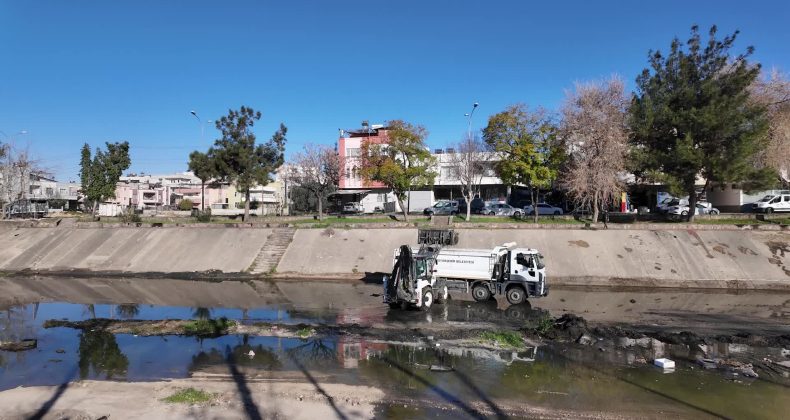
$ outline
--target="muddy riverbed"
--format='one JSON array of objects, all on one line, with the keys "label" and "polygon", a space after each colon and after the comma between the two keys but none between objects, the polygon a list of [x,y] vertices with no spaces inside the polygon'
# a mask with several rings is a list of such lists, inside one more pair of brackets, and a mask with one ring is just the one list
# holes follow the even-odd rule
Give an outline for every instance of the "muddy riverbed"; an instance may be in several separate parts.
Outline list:
[{"label": "muddy riverbed", "polygon": [[[379,284],[310,282],[192,282],[183,280],[4,278],[0,280],[0,341],[36,340],[34,349],[0,352],[0,406],[9,407],[0,418],[25,417],[46,408],[46,415],[124,416],[187,417],[198,412],[220,417],[254,416],[253,405],[260,416],[315,417],[324,413],[345,418],[478,417],[679,417],[778,418],[790,408],[790,370],[783,366],[790,358],[790,295],[753,292],[741,294],[658,290],[552,290],[549,297],[514,307],[501,302],[480,304],[459,296],[429,312],[395,311],[381,304]],[[212,392],[212,400],[194,407],[161,403],[161,399],[184,386]],[[227,318],[226,328],[211,334],[187,334],[186,324]],[[671,357],[678,365],[668,373],[652,366],[653,358]],[[517,333],[520,341],[514,345],[485,333]],[[115,395],[136,394],[135,403],[110,404]]]}]

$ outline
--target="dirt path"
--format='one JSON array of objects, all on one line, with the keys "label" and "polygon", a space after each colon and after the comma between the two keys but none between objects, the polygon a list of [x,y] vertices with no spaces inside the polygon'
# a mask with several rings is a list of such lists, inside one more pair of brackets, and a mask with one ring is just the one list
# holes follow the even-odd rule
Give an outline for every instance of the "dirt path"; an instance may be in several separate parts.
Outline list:
[{"label": "dirt path", "polygon": [[[189,419],[200,418],[223,419],[253,418],[325,419],[342,417],[353,419],[373,417],[375,405],[383,398],[384,393],[376,388],[335,384],[314,385],[309,383],[287,383],[277,382],[237,383],[233,381],[198,380],[191,379],[160,382],[130,383],[87,381],[76,382],[60,387],[40,387],[18,388],[0,393],[0,419],[22,419],[37,415],[47,418],[91,419],[106,418],[138,419]],[[198,404],[169,403],[162,400],[182,389],[191,387],[213,394],[210,401]]]}]

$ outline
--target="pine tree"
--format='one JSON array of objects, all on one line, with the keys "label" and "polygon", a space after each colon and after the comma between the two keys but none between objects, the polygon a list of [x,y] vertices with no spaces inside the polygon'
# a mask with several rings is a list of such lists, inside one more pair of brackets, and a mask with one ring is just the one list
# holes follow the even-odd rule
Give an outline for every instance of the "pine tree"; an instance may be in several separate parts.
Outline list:
[{"label": "pine tree", "polygon": [[702,41],[697,25],[691,28],[691,38],[684,44],[676,38],[672,41],[668,55],[655,51],[649,53],[649,68],[644,70],[637,79],[637,91],[630,106],[631,145],[631,169],[637,176],[666,184],[671,192],[680,195],[684,193],[689,196],[689,221],[693,220],[697,201],[696,182],[698,177],[704,178],[706,189],[710,183],[742,183],[746,189],[762,187],[777,177],[768,169],[756,170],[752,163],[755,153],[765,147],[767,124],[764,109],[749,102],[749,87],[759,75],[760,65],[747,62],[754,49],[748,46],[745,53],[735,56],[729,55],[739,32],[717,40],[715,25],[710,29],[708,41]]}]

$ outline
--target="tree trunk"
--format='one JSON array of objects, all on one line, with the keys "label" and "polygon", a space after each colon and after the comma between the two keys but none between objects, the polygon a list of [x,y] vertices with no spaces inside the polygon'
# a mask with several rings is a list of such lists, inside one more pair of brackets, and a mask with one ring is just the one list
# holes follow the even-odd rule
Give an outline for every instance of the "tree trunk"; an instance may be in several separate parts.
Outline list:
[{"label": "tree trunk", "polygon": [[686,221],[690,223],[694,221],[694,216],[696,212],[697,197],[695,189],[693,185],[688,191],[689,195],[689,209]]},{"label": "tree trunk", "polygon": [[205,183],[202,179],[201,181],[201,212],[204,212],[205,210],[205,189],[204,187]]},{"label": "tree trunk", "polygon": [[593,207],[592,219],[592,223],[596,223],[598,222],[599,210],[599,206],[598,204],[599,200],[599,196],[598,191],[595,191],[594,194],[592,203]]},{"label": "tree trunk", "polygon": [[409,223],[408,210],[404,205],[403,200],[400,195],[396,195],[398,202],[402,210],[404,216],[404,220]]},{"label": "tree trunk", "polygon": [[469,222],[471,218],[471,207],[472,197],[471,197],[473,193],[472,193],[470,189],[465,196],[466,206],[466,221]]},{"label": "tree trunk", "polygon": [[317,203],[318,216],[318,220],[321,221],[323,220],[322,198],[322,193],[316,193]]},{"label": "tree trunk", "polygon": [[250,208],[250,190],[246,188],[245,193],[245,201],[244,210],[243,221],[246,222],[248,221]]},{"label": "tree trunk", "polygon": [[531,193],[531,198],[533,206],[534,219],[534,223],[538,224],[539,218],[539,211],[538,207],[536,190],[535,188],[531,188],[530,195]]}]

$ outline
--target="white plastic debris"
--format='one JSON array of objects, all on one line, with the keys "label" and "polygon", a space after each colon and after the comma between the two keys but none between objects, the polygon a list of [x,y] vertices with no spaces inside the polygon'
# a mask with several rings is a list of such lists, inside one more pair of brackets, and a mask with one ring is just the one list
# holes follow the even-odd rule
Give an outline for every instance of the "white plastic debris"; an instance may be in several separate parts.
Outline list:
[{"label": "white plastic debris", "polygon": [[675,369],[675,362],[669,359],[665,358],[659,358],[654,360],[654,365],[663,369]]},{"label": "white plastic debris", "polygon": [[253,358],[255,356],[255,352],[252,350],[251,350],[246,354],[251,358]]}]

